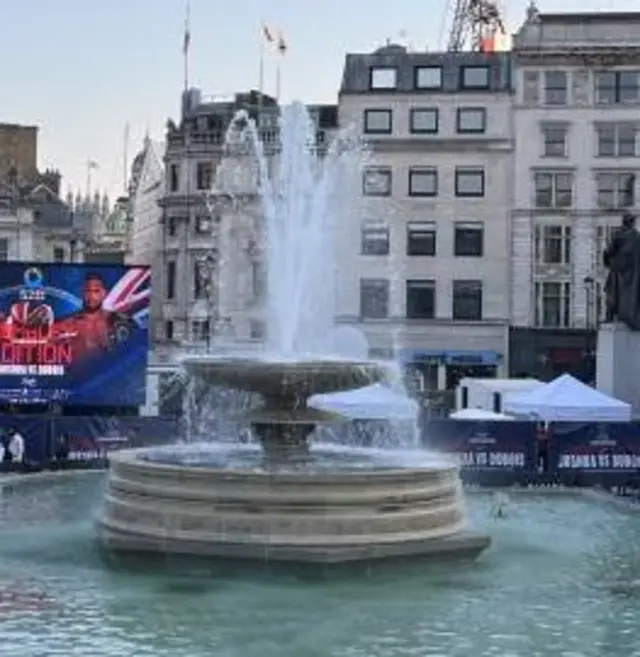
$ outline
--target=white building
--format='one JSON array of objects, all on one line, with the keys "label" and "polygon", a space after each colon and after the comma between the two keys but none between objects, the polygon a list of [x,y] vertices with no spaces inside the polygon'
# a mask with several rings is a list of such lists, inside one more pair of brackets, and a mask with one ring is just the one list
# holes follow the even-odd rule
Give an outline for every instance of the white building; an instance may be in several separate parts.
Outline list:
[{"label": "white building", "polygon": [[147,137],[141,150],[132,163],[132,173],[129,189],[132,223],[129,241],[129,254],[128,258],[132,264],[153,265],[162,247],[162,211],[158,202],[164,196],[164,182],[165,178],[164,159],[165,148],[164,143],[153,141]]},{"label": "white building", "polygon": [[507,369],[509,302],[507,291],[510,266],[509,241],[513,148],[510,63],[509,54],[455,53],[414,53],[401,46],[390,45],[370,54],[347,54],[339,100],[339,126],[355,123],[373,147],[372,165],[363,172],[363,214],[349,225],[345,239],[352,248],[340,318],[363,329],[374,352],[388,353],[398,349],[423,373],[429,387],[453,387],[463,373],[490,376]]},{"label": "white building", "polygon": [[513,120],[516,137],[511,280],[512,323],[523,340],[512,340],[512,351],[522,359],[517,367],[533,373],[536,367],[524,360],[527,355],[550,363],[555,370],[579,369],[588,346],[589,333],[604,311],[602,288],[605,273],[601,265],[601,255],[613,227],[619,225],[622,211],[636,206],[638,184],[633,184],[640,156],[638,107],[640,103],[640,14],[539,14],[532,5],[526,21],[514,37],[515,91]]},{"label": "white building", "polygon": [[0,181],[0,261],[78,262],[84,262],[85,248],[90,239],[91,228],[84,215],[75,214],[58,196],[57,190],[53,190],[44,183],[36,183],[19,187],[7,181]]},{"label": "white building", "polygon": [[164,327],[162,321],[162,312],[163,300],[162,296],[164,265],[162,210],[159,203],[164,194],[165,173],[164,166],[164,144],[146,138],[143,148],[133,161],[129,190],[131,221],[129,232],[127,261],[131,264],[151,266],[154,292],[151,298],[150,315],[150,333],[152,340],[162,340],[164,336]]},{"label": "white building", "polygon": [[[202,344],[215,337],[259,344],[265,335],[261,297],[264,286],[261,241],[259,237],[263,219],[249,157],[228,158],[226,164],[235,174],[245,169],[250,178],[244,188],[235,192],[233,199],[224,193],[212,194],[215,173],[223,158],[226,130],[237,111],[243,109],[259,121],[260,134],[269,156],[278,142],[278,107],[273,99],[253,92],[237,95],[229,100],[204,100],[199,90],[191,89],[183,94],[182,115],[179,124],[168,122],[164,194],[161,199],[163,230],[162,242],[163,274],[155,284],[162,299],[162,328],[155,338],[164,345],[159,351],[170,351],[171,345]],[[317,125],[319,141],[337,122],[336,106],[311,107],[311,114]]]}]

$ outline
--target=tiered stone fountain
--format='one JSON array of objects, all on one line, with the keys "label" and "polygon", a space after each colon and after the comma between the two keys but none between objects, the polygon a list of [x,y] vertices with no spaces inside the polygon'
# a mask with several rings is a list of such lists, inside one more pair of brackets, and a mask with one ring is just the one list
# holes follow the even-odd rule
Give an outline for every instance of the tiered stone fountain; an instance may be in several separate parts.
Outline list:
[{"label": "tiered stone fountain", "polygon": [[[183,449],[141,450],[116,453],[112,458],[104,510],[99,522],[101,539],[107,548],[118,551],[152,551],[259,560],[329,563],[414,555],[475,556],[489,544],[489,537],[468,532],[457,466],[423,454],[413,466],[377,450],[349,450],[327,453],[309,447],[308,438],[318,423],[336,417],[306,406],[306,400],[312,395],[362,386],[385,378],[383,367],[371,362],[324,361],[276,362],[245,359],[192,358],[184,361],[187,372],[213,385],[225,385],[263,395],[264,407],[249,414],[249,421],[262,446],[263,463],[249,467],[226,467],[233,452]],[[325,468],[314,467],[324,459],[334,462]],[[242,460],[242,447],[234,456]]]},{"label": "tiered stone fountain", "polygon": [[[317,130],[303,105],[296,104],[281,111],[279,163],[271,176],[255,124],[242,112],[229,128],[227,164],[219,169],[215,185],[230,197],[261,196],[266,236],[264,251],[268,275],[264,314],[272,357],[253,358],[189,357],[182,362],[188,374],[213,386],[224,386],[261,395],[263,406],[246,416],[259,445],[232,444],[213,441],[203,444],[115,453],[112,457],[103,513],[99,521],[100,538],[109,550],[146,551],[266,560],[313,562],[337,562],[414,555],[475,555],[490,543],[487,536],[468,533],[457,466],[419,449],[408,452],[318,445],[310,437],[318,423],[337,418],[307,405],[310,396],[362,387],[386,378],[385,367],[370,361],[325,358],[323,346],[334,325],[340,263],[351,256],[339,252],[336,228],[358,219],[353,204],[360,196],[363,153],[357,139],[338,135],[320,159],[315,138]],[[230,164],[258,174],[255,190],[236,189],[237,176],[227,176]]]}]

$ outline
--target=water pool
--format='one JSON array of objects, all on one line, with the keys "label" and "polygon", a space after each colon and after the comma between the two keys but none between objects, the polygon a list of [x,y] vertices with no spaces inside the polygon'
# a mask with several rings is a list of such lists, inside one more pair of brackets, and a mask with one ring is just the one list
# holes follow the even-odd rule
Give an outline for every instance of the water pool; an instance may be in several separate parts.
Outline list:
[{"label": "water pool", "polygon": [[436,657],[640,657],[640,587],[627,586],[632,579],[640,580],[640,515],[575,495],[514,494],[507,519],[490,518],[491,499],[485,495],[471,495],[468,509],[475,525],[491,532],[495,544],[478,562],[460,565],[402,564],[373,573],[311,578],[279,573],[233,572],[214,564],[162,562],[135,571],[106,562],[95,547],[93,521],[100,506],[104,476],[96,473],[32,481],[3,489],[0,498],[0,587],[45,590],[52,603],[25,607],[0,600],[0,656],[178,657]]}]

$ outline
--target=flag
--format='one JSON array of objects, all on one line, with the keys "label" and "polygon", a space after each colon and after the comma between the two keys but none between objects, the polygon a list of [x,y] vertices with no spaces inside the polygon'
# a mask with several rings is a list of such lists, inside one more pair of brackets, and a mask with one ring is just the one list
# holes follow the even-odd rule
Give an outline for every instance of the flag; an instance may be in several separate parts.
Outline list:
[{"label": "flag", "polygon": [[262,28],[263,35],[265,39],[268,43],[273,43],[275,40],[274,36],[268,25],[265,23],[263,23]]},{"label": "flag", "polygon": [[94,160],[89,160],[87,163],[88,170],[89,169],[98,169],[99,167],[98,163]]},{"label": "flag", "polygon": [[280,31],[278,38],[278,42],[277,47],[278,51],[281,55],[285,54],[288,48],[288,45],[283,36],[281,32]]}]

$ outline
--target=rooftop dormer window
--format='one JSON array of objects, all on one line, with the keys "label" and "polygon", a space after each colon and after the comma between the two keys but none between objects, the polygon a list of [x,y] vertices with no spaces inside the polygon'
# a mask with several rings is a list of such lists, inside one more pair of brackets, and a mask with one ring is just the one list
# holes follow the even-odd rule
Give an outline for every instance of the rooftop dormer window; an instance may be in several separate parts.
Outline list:
[{"label": "rooftop dormer window", "polygon": [[371,67],[370,72],[370,90],[395,90],[397,87],[397,69],[394,67],[383,66],[385,67]]}]

